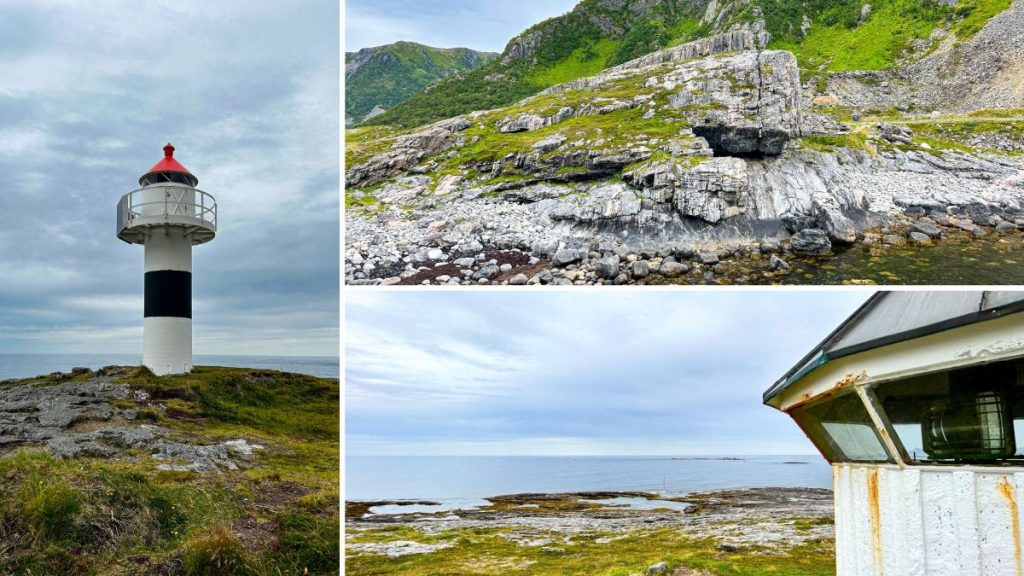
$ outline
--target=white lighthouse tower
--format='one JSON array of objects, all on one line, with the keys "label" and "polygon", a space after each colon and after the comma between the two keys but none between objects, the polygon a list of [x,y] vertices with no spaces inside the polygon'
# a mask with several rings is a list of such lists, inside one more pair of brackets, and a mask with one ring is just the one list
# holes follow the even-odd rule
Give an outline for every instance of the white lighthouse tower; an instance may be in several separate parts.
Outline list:
[{"label": "white lighthouse tower", "polygon": [[165,157],[139,179],[141,188],[127,193],[120,199],[117,209],[117,237],[125,242],[145,245],[145,284],[143,364],[157,375],[188,373],[192,367],[192,321],[191,284],[192,246],[208,242],[215,237],[217,222],[217,204],[212,196],[196,188],[198,179],[173,157],[175,148],[169,142],[164,148]]},{"label": "white lighthouse tower", "polygon": [[832,466],[834,483],[837,576],[1019,576],[1024,573],[1024,501],[1024,292],[1002,291],[879,292],[764,394],[764,402],[789,414]]}]

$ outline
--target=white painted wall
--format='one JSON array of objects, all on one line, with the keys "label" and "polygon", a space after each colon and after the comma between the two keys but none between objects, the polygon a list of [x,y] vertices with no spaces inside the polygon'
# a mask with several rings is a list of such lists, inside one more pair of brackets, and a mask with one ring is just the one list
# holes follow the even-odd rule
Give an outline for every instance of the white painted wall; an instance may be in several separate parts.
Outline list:
[{"label": "white painted wall", "polygon": [[144,319],[143,364],[157,375],[178,374],[189,372],[192,368],[192,320],[187,318],[152,317]]},{"label": "white painted wall", "polygon": [[[153,317],[144,319],[143,350],[143,364],[157,375],[188,373],[192,367],[192,320],[188,318],[175,318]],[[184,236],[185,228],[177,226],[168,226],[161,228],[156,228],[145,244],[145,271],[177,270],[191,272],[191,263],[192,245],[190,240]]]},{"label": "white painted wall", "polygon": [[192,245],[190,240],[184,236],[185,228],[178,226],[166,226],[162,228],[154,228],[150,237],[146,239],[145,247],[144,266],[144,272],[168,270],[186,271],[191,273],[192,265]]},{"label": "white painted wall", "polygon": [[1021,576],[1024,572],[1020,533],[1024,519],[1017,498],[1024,493],[1024,469],[1018,467],[930,466],[909,466],[902,469],[894,465],[834,464],[833,468],[835,499],[837,576]]}]

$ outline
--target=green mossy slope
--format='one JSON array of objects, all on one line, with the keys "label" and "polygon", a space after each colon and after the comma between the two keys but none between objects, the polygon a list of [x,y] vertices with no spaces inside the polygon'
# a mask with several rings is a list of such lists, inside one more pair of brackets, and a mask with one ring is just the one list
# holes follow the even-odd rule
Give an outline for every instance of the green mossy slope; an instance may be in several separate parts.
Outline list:
[{"label": "green mossy slope", "polygon": [[[160,463],[138,449],[112,458],[83,457],[59,461],[40,448],[24,447],[0,454],[0,575],[88,575],[272,575],[335,574],[338,570],[339,510],[338,380],[261,370],[197,367],[191,375],[159,377],[139,368],[116,380],[148,393],[146,400],[124,400],[119,409],[138,409],[140,419],[169,429],[177,440],[206,445],[242,438],[265,446],[252,463],[237,471],[204,474],[157,469]],[[34,380],[35,385],[47,385],[46,377]],[[0,388],[28,382],[2,382]]]},{"label": "green mossy slope", "polygon": [[[918,56],[933,48],[926,40],[937,29],[949,30],[961,41],[975,35],[992,17],[1010,7],[1012,0],[961,0],[951,7],[932,0],[872,0],[870,13],[862,17],[863,0],[756,0],[746,3],[721,3],[725,14],[716,27],[701,21],[708,4],[705,0],[584,0],[567,14],[537,24],[513,39],[502,57],[470,72],[437,83],[367,123],[408,128],[474,111],[503,107],[551,86],[594,74],[604,69],[657,50],[721,32],[762,18],[772,39],[768,48],[791,50],[797,57],[805,77],[834,71],[887,69],[897,64],[916,40],[919,44]],[[517,50],[526,50],[526,57],[516,56]],[[804,32],[805,17],[811,22]]]},{"label": "green mossy slope", "polygon": [[474,69],[494,59],[498,54],[476,51],[465,48],[436,48],[410,42],[399,42],[389,45],[368,49],[359,53],[346,53],[346,64],[366,59],[358,68],[346,75],[345,91],[346,95],[346,119],[357,125],[378,105],[388,109],[412,96],[433,82],[463,72]]}]

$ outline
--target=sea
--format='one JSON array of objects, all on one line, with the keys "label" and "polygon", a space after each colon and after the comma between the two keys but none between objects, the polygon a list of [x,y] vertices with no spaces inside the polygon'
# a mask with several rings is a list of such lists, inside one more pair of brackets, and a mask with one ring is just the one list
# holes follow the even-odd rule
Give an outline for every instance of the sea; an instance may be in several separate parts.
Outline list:
[{"label": "sea", "polygon": [[[69,371],[75,367],[85,367],[95,369],[110,365],[141,365],[141,356],[137,354],[20,354],[0,353],[0,380],[31,377],[59,371]],[[340,368],[338,357],[261,356],[196,355],[193,358],[193,365],[267,369],[306,374],[319,377],[339,378]]]},{"label": "sea", "polygon": [[[345,460],[345,500],[426,500],[440,502],[442,506],[428,510],[469,508],[486,505],[485,497],[528,492],[545,493],[594,491],[641,491],[676,497],[694,492],[757,487],[795,487],[832,488],[831,469],[824,459],[816,455],[794,456],[725,456],[721,457],[621,456],[608,457],[590,456],[569,457],[565,456],[496,457],[484,456],[347,456]],[[391,513],[382,508],[370,512]],[[402,511],[416,511],[403,506]]]}]

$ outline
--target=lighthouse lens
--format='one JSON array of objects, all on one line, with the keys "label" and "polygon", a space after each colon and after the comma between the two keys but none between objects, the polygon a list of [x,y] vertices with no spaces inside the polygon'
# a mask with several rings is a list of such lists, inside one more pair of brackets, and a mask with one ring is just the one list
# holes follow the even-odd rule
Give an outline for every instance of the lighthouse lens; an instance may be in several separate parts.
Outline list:
[{"label": "lighthouse lens", "polygon": [[881,384],[872,389],[881,406],[880,416],[891,429],[906,459],[911,462],[990,462],[1016,458],[1015,418],[1021,418],[1024,413],[1021,409],[1020,361],[997,363],[923,375]]},{"label": "lighthouse lens", "polygon": [[924,450],[931,458],[970,461],[996,460],[1013,456],[1016,450],[1009,404],[1002,394],[992,391],[983,391],[965,397],[937,401],[930,409]]}]

